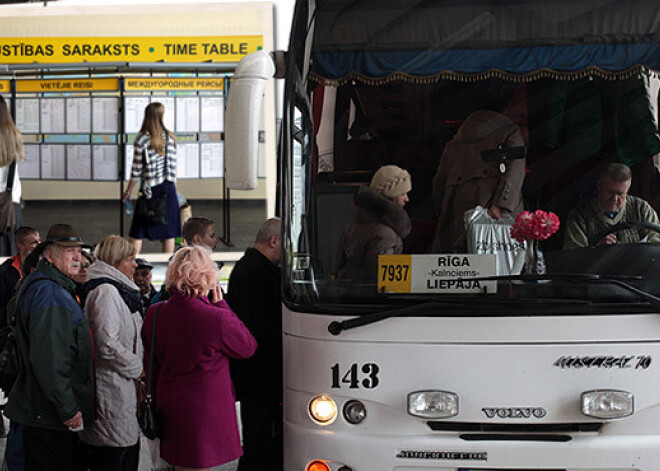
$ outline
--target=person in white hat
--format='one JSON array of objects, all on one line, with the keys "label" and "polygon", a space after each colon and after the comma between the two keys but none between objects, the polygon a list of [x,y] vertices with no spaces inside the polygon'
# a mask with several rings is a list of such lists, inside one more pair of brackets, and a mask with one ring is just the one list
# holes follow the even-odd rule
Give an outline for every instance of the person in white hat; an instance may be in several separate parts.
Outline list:
[{"label": "person in white hat", "polygon": [[370,281],[375,281],[377,273],[378,256],[382,254],[400,254],[403,249],[403,239],[411,232],[411,221],[404,207],[409,200],[408,194],[412,188],[411,176],[406,170],[394,165],[387,165],[380,168],[374,175],[369,186],[359,190],[351,209],[351,220],[342,235],[338,247],[334,273],[338,279],[356,279]]}]

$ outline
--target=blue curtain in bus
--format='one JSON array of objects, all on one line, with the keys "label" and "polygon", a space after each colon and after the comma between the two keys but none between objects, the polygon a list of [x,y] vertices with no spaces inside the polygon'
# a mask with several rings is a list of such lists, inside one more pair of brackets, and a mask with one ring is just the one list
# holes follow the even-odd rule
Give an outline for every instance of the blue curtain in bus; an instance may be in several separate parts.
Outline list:
[{"label": "blue curtain in bus", "polygon": [[357,74],[372,78],[383,78],[402,71],[411,76],[432,76],[442,73],[452,73],[463,76],[483,73],[487,71],[499,71],[517,76],[542,73],[574,73],[586,70],[600,69],[605,73],[618,73],[637,69],[639,65],[649,69],[660,70],[660,43],[643,43],[574,45],[546,47],[515,47],[488,49],[474,49],[411,51],[366,51],[318,52],[314,54],[312,64],[313,73],[326,79],[335,80]]}]

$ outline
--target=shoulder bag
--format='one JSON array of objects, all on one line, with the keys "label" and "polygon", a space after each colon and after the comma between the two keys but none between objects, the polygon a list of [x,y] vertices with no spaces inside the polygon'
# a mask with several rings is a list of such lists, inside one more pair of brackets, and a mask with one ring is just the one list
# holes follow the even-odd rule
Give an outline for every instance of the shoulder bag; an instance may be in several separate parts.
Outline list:
[{"label": "shoulder bag", "polygon": [[152,375],[155,351],[157,318],[160,310],[164,303],[157,306],[153,323],[150,349],[149,362],[147,373],[146,396],[143,401],[139,404],[139,414],[138,418],[139,426],[146,438],[153,440],[162,437],[162,426],[152,393]]},{"label": "shoulder bag", "polygon": [[[136,202],[135,209],[135,214],[150,225],[158,225],[167,224],[166,194],[155,198],[149,192],[149,195],[145,194],[144,181],[142,181],[142,188],[139,196]],[[147,170],[148,160],[148,146],[145,144],[143,156],[143,168]],[[165,158],[167,162],[167,151],[168,143],[166,138],[165,151]]]},{"label": "shoulder bag", "polygon": [[[20,368],[20,361],[15,333],[16,319],[16,311],[18,308],[18,292],[10,300],[7,307],[8,313],[11,317],[7,326],[0,329],[0,389],[8,393],[13,385],[18,375]],[[28,284],[22,289],[24,293],[32,283],[44,280],[56,282],[50,278],[44,277],[38,277],[30,280]],[[13,308],[13,312],[9,312]]]},{"label": "shoulder bag", "polygon": [[0,232],[10,233],[14,230],[16,223],[16,216],[15,209],[12,197],[12,191],[16,169],[16,163],[14,160],[9,167],[7,180],[6,191],[0,194]]}]

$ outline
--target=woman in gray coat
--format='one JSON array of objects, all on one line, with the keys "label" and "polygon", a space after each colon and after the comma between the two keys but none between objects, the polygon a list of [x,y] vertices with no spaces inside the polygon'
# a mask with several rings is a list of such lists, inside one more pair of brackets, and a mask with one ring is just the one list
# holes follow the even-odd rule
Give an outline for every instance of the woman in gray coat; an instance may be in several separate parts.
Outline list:
[{"label": "woman in gray coat", "polygon": [[95,471],[136,471],[139,451],[139,430],[136,415],[137,402],[135,381],[143,375],[142,348],[140,333],[142,322],[140,314],[141,303],[139,289],[132,279],[135,268],[135,249],[128,241],[112,234],[102,241],[97,248],[97,259],[88,270],[88,279],[82,291],[87,293],[84,312],[88,319],[94,340],[97,409],[95,421],[85,425],[85,429],[81,434],[81,439],[90,446],[90,470]]}]

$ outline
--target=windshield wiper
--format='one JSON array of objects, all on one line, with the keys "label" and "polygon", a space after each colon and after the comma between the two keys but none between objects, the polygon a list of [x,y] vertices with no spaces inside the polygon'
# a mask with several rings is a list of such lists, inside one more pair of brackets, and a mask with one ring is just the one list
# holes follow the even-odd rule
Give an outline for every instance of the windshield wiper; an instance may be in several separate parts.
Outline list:
[{"label": "windshield wiper", "polygon": [[[424,310],[444,308],[444,307],[476,302],[481,301],[487,302],[491,306],[494,304],[509,304],[516,301],[508,299],[473,298],[468,300],[464,299],[445,299],[441,302],[437,301],[419,304],[411,306],[369,314],[362,316],[356,317],[343,321],[332,321],[328,326],[328,331],[333,335],[338,335],[344,331],[378,322],[393,317],[401,317]],[[590,305],[591,301],[581,300],[537,299],[526,299],[525,302],[529,304],[536,304],[555,307],[558,305]]]},{"label": "windshield wiper", "polygon": [[539,274],[533,275],[529,274],[511,275],[502,275],[485,277],[465,278],[458,278],[463,280],[478,281],[572,281],[576,282],[585,281],[607,280],[630,281],[639,281],[643,279],[641,276],[631,275],[604,275],[585,273],[555,273],[551,274]]},{"label": "windshield wiper", "polygon": [[468,280],[483,281],[557,281],[582,282],[589,284],[609,284],[620,287],[631,293],[636,295],[653,306],[660,310],[660,298],[643,290],[633,287],[625,281],[639,281],[644,279],[640,276],[630,275],[605,275],[582,273],[559,273],[557,274],[523,275],[509,275],[475,278],[471,278]]},{"label": "windshield wiper", "polygon": [[[638,296],[660,311],[660,298],[630,285],[624,281],[638,281],[643,279],[639,276],[621,275],[576,274],[567,273],[563,274],[523,275],[509,275],[488,277],[468,278],[463,280],[486,281],[561,281],[580,282],[590,284],[609,284],[620,287]],[[425,309],[445,307],[450,304],[467,302],[465,300],[443,300],[443,302],[429,302],[397,309],[379,312],[342,321],[333,321],[328,326],[328,331],[335,336],[344,331],[378,322],[388,318],[404,316]],[[579,305],[592,304],[587,300],[552,300],[524,299],[528,303],[535,303],[540,301],[544,303],[556,304]],[[488,299],[489,303],[508,303],[514,300]],[[469,301],[474,303],[474,298]]]}]

